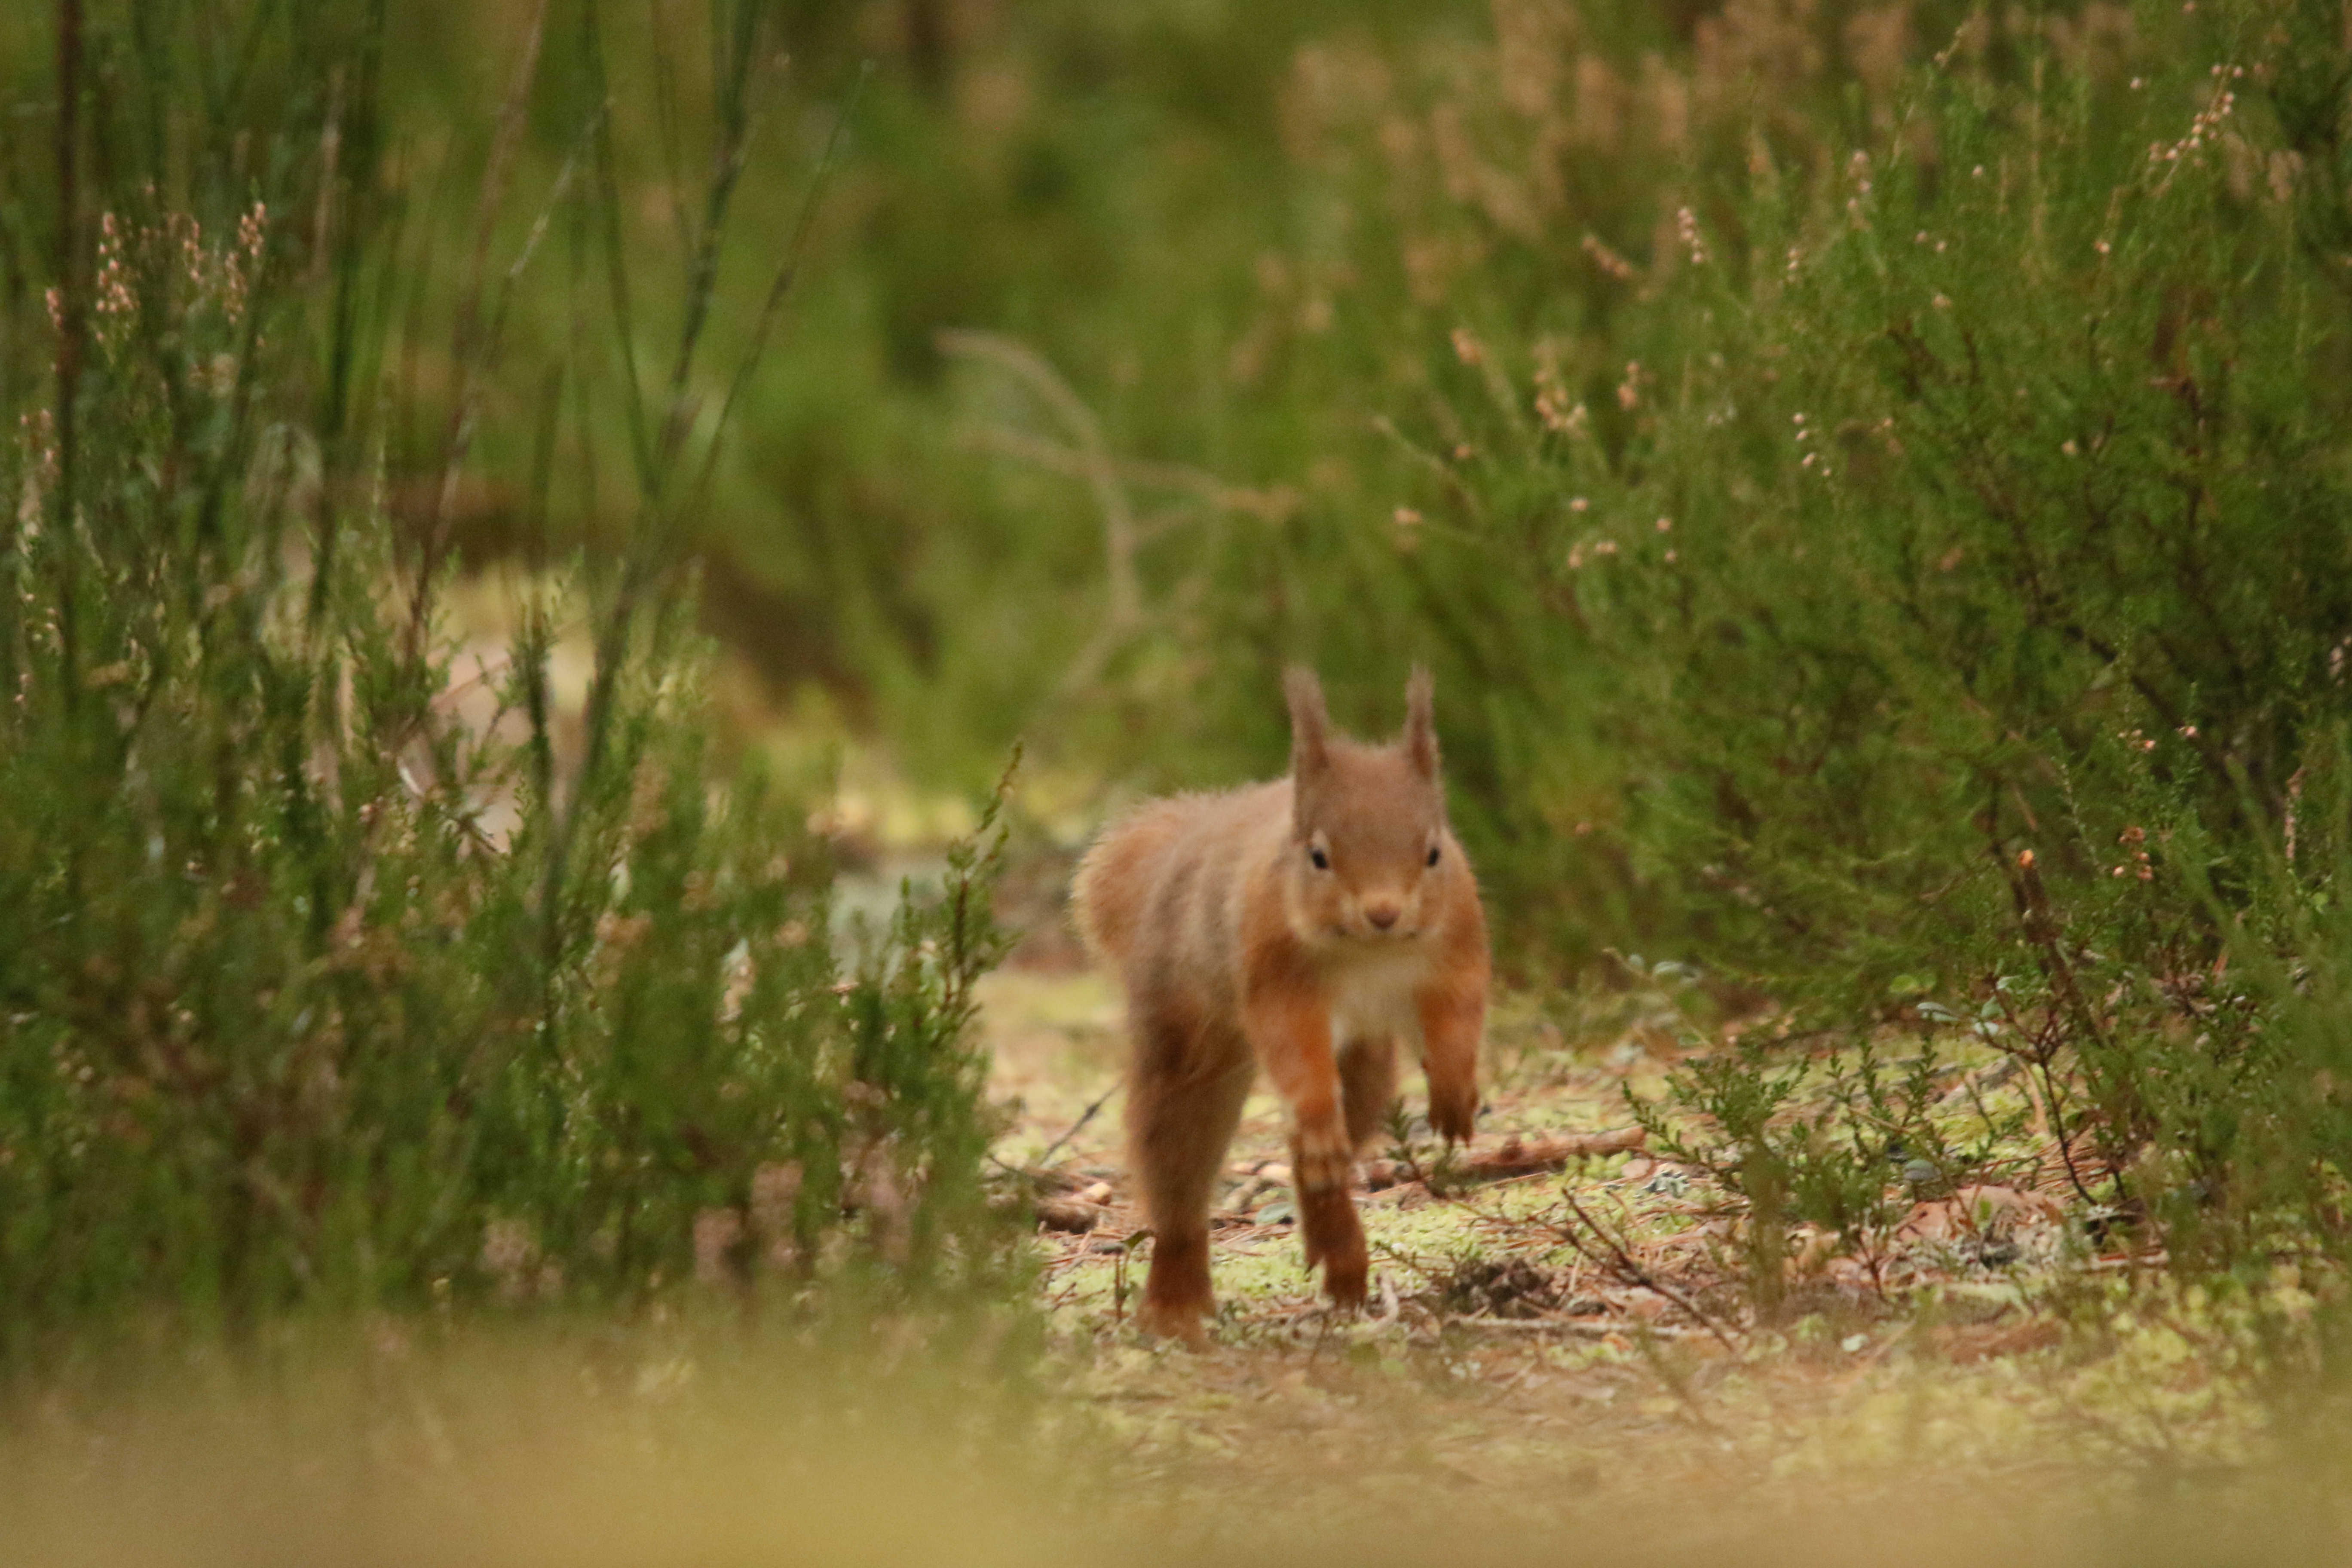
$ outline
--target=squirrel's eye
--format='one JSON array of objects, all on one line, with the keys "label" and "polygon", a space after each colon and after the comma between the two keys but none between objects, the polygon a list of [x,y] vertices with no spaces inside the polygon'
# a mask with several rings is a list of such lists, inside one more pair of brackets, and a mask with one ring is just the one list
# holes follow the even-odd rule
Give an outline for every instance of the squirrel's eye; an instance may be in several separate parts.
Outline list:
[{"label": "squirrel's eye", "polygon": [[1441,857],[1441,847],[1433,844],[1428,850],[1425,862],[1427,866],[1433,867],[1438,864]]},{"label": "squirrel's eye", "polygon": [[1309,853],[1310,862],[1317,870],[1328,870],[1329,867],[1329,859],[1325,850],[1319,847],[1310,847]]}]

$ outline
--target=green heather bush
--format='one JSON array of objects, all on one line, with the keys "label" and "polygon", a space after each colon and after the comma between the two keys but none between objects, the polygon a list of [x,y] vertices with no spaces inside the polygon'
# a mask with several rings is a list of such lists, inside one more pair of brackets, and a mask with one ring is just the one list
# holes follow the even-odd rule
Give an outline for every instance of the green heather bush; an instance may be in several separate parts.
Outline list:
[{"label": "green heather bush", "polygon": [[[2081,1198],[2156,1224],[2178,1265],[2267,1260],[2287,1229],[2341,1255],[2342,1134],[2327,1113],[2336,1051],[2300,999],[2315,925],[2337,897],[2352,497],[2346,73],[2333,8],[2222,5],[1971,21],[1892,92],[1882,128],[1821,138],[1795,158],[1760,119],[1739,167],[1704,164],[1601,337],[1466,327],[1430,384],[1454,386],[1416,438],[1454,451],[1414,496],[1429,615],[1459,632],[1464,680],[1488,700],[1495,829],[1511,888],[1615,878],[1644,931],[1772,999],[1801,1039],[1906,1037],[1915,1052],[1982,1041],[2017,1055],[2047,1088]],[[1754,1052],[1685,1077],[1680,1093],[1780,1203],[1806,1189],[1803,1140],[1781,1141],[1798,1081]],[[1844,1231],[1851,1188],[1824,1168],[1822,1200],[1794,1215]],[[1818,1155],[1835,1163],[1872,1152],[1841,1138]]]},{"label": "green heather bush", "polygon": [[[1962,1054],[2011,1051],[2049,1100],[2081,1205],[2149,1219],[2181,1267],[2266,1260],[2288,1232],[2336,1247],[2339,1155],[2307,994],[2330,931],[2352,585],[2346,540],[2352,171],[2340,7],[2284,4],[2098,5],[1774,5],[1686,7],[1496,4],[1488,16],[1325,28],[1295,42],[1288,73],[1238,78],[1270,93],[1282,153],[1247,199],[1276,206],[1246,281],[1193,264],[1218,286],[1135,303],[1131,381],[1066,362],[1067,399],[1032,372],[982,379],[973,403],[1024,500],[1119,476],[1134,500],[1129,605],[1097,682],[1124,732],[1101,742],[1113,769],[1156,782],[1222,780],[1281,755],[1271,671],[1286,657],[1315,658],[1343,716],[1372,729],[1408,657],[1436,667],[1454,805],[1519,973],[1549,977],[1614,947],[1696,960],[1734,1005],[1768,1000],[1795,1042],[1710,1062],[1678,1089],[1717,1165],[1787,1215],[1853,1237],[1899,1213],[1906,1163],[1950,1181],[1985,1171],[1996,1132],[1931,1114]],[[1109,452],[1198,462],[1224,480],[1141,463],[1048,466],[1039,444],[1087,445],[1067,398],[1097,409]],[[1203,342],[1179,376],[1150,335],[1181,302]]]},{"label": "green heather bush", "polygon": [[[0,530],[0,1357],[134,1321],[237,1330],[285,1310],[412,1309],[460,1301],[632,1303],[689,1286],[820,1308],[834,1280],[890,1303],[1003,1286],[1010,1260],[978,1182],[988,1136],[970,987],[1001,952],[988,915],[992,840],[956,852],[944,891],[862,942],[829,925],[829,854],[793,789],[719,754],[674,523],[716,431],[680,390],[703,360],[696,270],[686,270],[657,379],[631,331],[659,285],[597,243],[613,223],[593,141],[531,225],[509,219],[499,196],[532,77],[456,124],[447,158],[482,190],[456,258],[408,212],[373,110],[383,13],[362,6],[94,10],[61,51],[53,92],[76,110],[51,146],[11,152],[18,268],[43,284],[11,299],[7,508]],[[548,507],[556,469],[594,464],[600,419],[638,431],[632,529],[617,559],[520,587],[523,630],[506,659],[457,658],[436,603],[449,574],[447,530],[404,489],[482,483],[476,433],[517,417],[529,462],[493,479]],[[501,408],[466,380],[496,363],[508,310],[546,251],[576,328],[537,408]],[[757,7],[713,18],[712,188],[695,193],[698,257],[722,251],[729,160],[743,151],[745,82],[774,42]],[[574,619],[593,648],[582,699],[564,700],[552,656]],[[400,387],[421,374],[455,378],[429,438]],[[457,268],[454,321],[410,293],[408,270]],[[386,458],[424,446],[436,461],[420,475]]]}]

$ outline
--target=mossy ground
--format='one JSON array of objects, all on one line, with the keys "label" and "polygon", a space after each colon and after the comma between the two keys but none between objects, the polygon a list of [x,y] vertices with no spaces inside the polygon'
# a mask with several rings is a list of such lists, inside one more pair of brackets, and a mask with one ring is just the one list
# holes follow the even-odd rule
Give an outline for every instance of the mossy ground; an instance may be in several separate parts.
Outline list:
[{"label": "mossy ground", "polygon": [[[1742,1285],[1742,1232],[1730,1196],[1702,1174],[1637,1151],[1485,1185],[1453,1183],[1442,1197],[1411,1180],[1359,1198],[1374,1256],[1376,1301],[1360,1317],[1329,1313],[1305,1268],[1282,1181],[1280,1108],[1267,1092],[1254,1095],[1232,1150],[1217,1213],[1213,1345],[1199,1353],[1142,1338],[1129,1321],[1150,1253],[1119,1162],[1118,1001],[1101,977],[1082,971],[1011,969],[986,983],[997,1096],[1014,1114],[997,1152],[1008,1166],[1040,1161],[1108,1201],[1091,1234],[1040,1232],[1038,1291],[1067,1386],[1121,1443],[1116,1468],[1176,1484],[1173,1494],[1279,1499],[1286,1517],[1477,1504],[1541,1528],[1643,1497],[1700,1496],[1735,1509],[1802,1492],[1883,1502],[2057,1474],[2099,1495],[2134,1496],[2154,1478],[2243,1473],[2278,1455],[2279,1407],[2263,1395],[2248,1305],[2169,1286],[2157,1259],[2087,1240],[2053,1160],[2019,1166],[2022,1209],[2004,1217],[1928,1195],[1864,1258],[1799,1233],[1786,1304],[1764,1325]],[[1498,1007],[1481,1143],[1510,1133],[1625,1126],[1624,1092],[1657,1093],[1673,1046],[1622,1007],[1604,1020],[1616,1037],[1569,1040],[1546,1008],[1522,997]],[[2293,1311],[2297,1285],[2283,1274],[2259,1307]],[[2006,1247],[1989,1247],[1976,1224],[1996,1226]]]}]

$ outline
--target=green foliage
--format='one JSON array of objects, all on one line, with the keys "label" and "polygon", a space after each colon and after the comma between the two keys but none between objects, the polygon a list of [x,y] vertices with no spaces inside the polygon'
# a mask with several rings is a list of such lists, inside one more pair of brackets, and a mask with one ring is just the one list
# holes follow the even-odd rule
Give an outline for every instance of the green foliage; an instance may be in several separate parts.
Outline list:
[{"label": "green foliage", "polygon": [[[1450,787],[1511,967],[1543,979],[1634,947],[1702,963],[1722,1009],[1770,999],[1798,1040],[1692,1066],[1677,1090],[1726,1178],[1793,1223],[1866,1238],[1901,1203],[1891,1143],[1956,1182],[2016,1131],[1929,1114],[1955,1058],[1993,1048],[2039,1089],[2076,1197],[2153,1224],[2182,1267],[2243,1265],[2341,1227],[2332,994],[2343,822],[2349,166],[2341,9],[2319,4],[1555,5],[1484,6],[820,6],[781,32],[757,5],[715,6],[707,63],[656,7],[219,7],[94,26],[83,272],[48,260],[54,158],[13,153],[0,221],[8,406],[48,406],[61,324],[89,321],[73,435],[26,427],[8,545],[10,847],[11,1012],[46,1105],[104,1038],[142,1084],[103,1103],[134,1121],[191,1018],[256,1064],[229,1106],[305,1105],[320,1021],[389,1040],[416,1122],[376,1163],[471,1172],[475,1145],[580,1195],[558,1247],[680,1274],[696,1223],[726,1259],[752,1256],[758,1172],[800,1170],[791,1254],[812,1258],[881,1145],[955,1194],[979,1147],[959,1038],[976,937],[916,924],[835,979],[817,862],[779,784],[712,792],[678,560],[700,561],[702,618],[798,713],[848,716],[929,780],[978,783],[1017,731],[1064,790],[1219,783],[1280,766],[1279,665],[1313,658],[1345,723],[1381,728],[1407,662],[1437,669]],[[542,588],[501,686],[513,734],[456,723],[433,600],[455,555],[549,566],[583,549],[576,589]],[[246,1170],[291,1110],[222,1110],[221,1171]],[[335,1233],[460,1237],[440,1200]],[[595,658],[575,720],[554,672],[575,612]],[[47,71],[47,39],[12,15],[7,70]],[[752,375],[788,292],[802,353]],[[864,59],[876,60],[846,153],[829,150]],[[311,1178],[237,1202],[302,1208]],[[793,1143],[755,1110],[803,1107]]]},{"label": "green foliage", "polygon": [[[2049,1089],[2059,1156],[2081,1197],[2152,1220],[2179,1267],[2263,1259],[2286,1227],[2332,1238],[2344,1146],[2336,1131],[2291,1110],[2327,1056],[2278,1027],[2293,986],[2224,979],[2252,953],[2275,974],[2306,964],[2294,919],[2332,900],[2346,600],[2346,259],[2304,210],[2341,197],[2326,169],[2286,156],[2288,141],[2347,122],[2342,75],[2326,104],[2272,96],[2309,88],[2282,10],[2144,11],[2119,53],[2069,51],[2049,29],[1969,33],[1907,83],[1889,135],[1824,141],[1806,169],[1759,141],[1718,220],[1683,210],[1675,260],[1613,331],[1612,395],[1544,412],[1544,344],[1522,347],[1538,418],[1497,391],[1471,442],[1510,456],[1423,503],[1459,531],[1449,551],[1502,560],[1479,630],[1491,703],[1533,748],[1505,785],[1577,767],[1612,778],[1613,800],[1592,816],[1637,887],[1666,884],[1683,942],[1851,1044],[1831,1062],[1867,1064],[1874,1030],[1958,1028],[2010,1052]],[[1795,1068],[1750,1049],[1691,1070],[1678,1093],[1732,1142],[1727,1172],[1773,1229],[1778,1205],[1843,1231],[1883,1205],[1863,1096],[1819,1118],[1790,1114]],[[1561,836],[1527,837],[1517,847],[1559,878],[1577,874]],[[1456,353],[1474,370],[1505,356],[1495,334]],[[1570,687],[1556,672],[1570,661],[1603,673]]]},{"label": "green foliage", "polygon": [[[2347,372],[2344,47],[2335,7],[2249,5],[1996,10],[1742,6],[1693,16],[1509,5],[1481,28],[1321,35],[1294,57],[1276,186],[1289,222],[1222,338],[1231,358],[1161,409],[1220,408],[1250,431],[1192,448],[1254,486],[1150,530],[1110,677],[1184,752],[1161,771],[1218,777],[1279,756],[1267,670],[1302,647],[1331,672],[1335,704],[1370,717],[1407,653],[1437,667],[1454,805],[1516,963],[1546,974],[1613,944],[1705,962],[1727,999],[1770,997],[1834,1082],[1862,1083],[1886,1037],[2010,1052],[2047,1098],[2056,1162],[2083,1202],[2151,1220],[2182,1268],[2260,1260],[2285,1226],[2331,1227],[2342,1143],[2298,1108],[2316,1064],[2279,1026],[2296,985],[2242,977],[2309,972],[2294,921],[2333,900],[2335,808],[2319,806],[2345,692]],[[1681,1092],[1738,1149],[1726,1170],[1833,1231],[1864,1233],[1893,1211],[1884,1141],[1931,1135],[1916,1073],[1800,1116],[1777,1051],[1711,1064]],[[1177,476],[1111,465],[1138,491]]]},{"label": "green foliage", "polygon": [[[468,367],[498,365],[503,325],[541,233],[499,249],[503,132],[491,130],[475,251],[449,327],[455,381],[430,499],[402,515],[410,475],[390,464],[418,416],[389,368],[432,352],[430,309],[395,329],[385,308],[404,284],[369,87],[383,43],[381,8],[235,14],[279,73],[182,101],[170,81],[208,68],[203,16],[93,17],[58,93],[113,110],[60,146],[46,217],[61,256],[47,299],[17,299],[11,343],[48,331],[53,376],[21,380],[0,546],[0,1358],[134,1324],[241,1331],[274,1314],[500,1300],[631,1304],[688,1282],[822,1310],[829,1285],[854,1282],[868,1307],[998,1290],[1013,1277],[1006,1234],[978,1187],[989,1129],[971,1031],[972,982],[1003,951],[987,914],[1001,835],[956,853],[939,909],[912,905],[846,969],[829,917],[830,855],[790,789],[713,753],[707,683],[673,526],[719,432],[688,406],[708,287],[684,272],[670,385],[638,381],[629,311],[646,287],[587,242],[613,216],[590,179],[557,190],[541,226],[571,226],[575,342],[542,368],[535,505],[562,500],[549,470],[579,458],[560,416],[611,396],[641,436],[634,521],[618,560],[520,587],[523,630],[509,651],[452,647],[436,606],[452,534],[444,502],[480,471],[494,407]],[[732,106],[763,36],[719,29],[716,137],[740,150]],[[726,159],[701,196],[700,257],[725,250]],[[574,620],[586,624],[584,691],[564,697],[555,664]],[[528,102],[529,69],[496,124],[513,124]]]},{"label": "green foliage", "polygon": [[1747,1205],[1742,1235],[1749,1283],[1761,1317],[1777,1316],[1792,1260],[1790,1231],[1805,1226],[1876,1269],[1916,1201],[1946,1197],[1998,1173],[2003,1144],[2019,1132],[2015,1118],[1997,1118],[1976,1095],[1956,1113],[1944,1105],[1953,1068],[1924,1036],[1910,1058],[1889,1062],[1867,1038],[1850,1050],[1832,1050],[1818,1064],[1787,1040],[1746,1037],[1723,1049],[1694,1056],[1669,1073],[1665,1104],[1626,1093],[1628,1108],[1656,1150],[1712,1176]]}]

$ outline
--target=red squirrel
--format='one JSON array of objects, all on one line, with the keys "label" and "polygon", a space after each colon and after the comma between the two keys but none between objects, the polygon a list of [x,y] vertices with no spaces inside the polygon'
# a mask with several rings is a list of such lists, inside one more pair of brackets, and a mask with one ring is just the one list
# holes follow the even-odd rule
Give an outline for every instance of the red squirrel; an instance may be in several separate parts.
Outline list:
[{"label": "red squirrel", "polygon": [[1213,1190],[1248,1091],[1262,1068],[1288,1112],[1291,1160],[1307,1266],[1322,1265],[1324,1290],[1339,1308],[1360,1307],[1367,1292],[1368,1248],[1349,1192],[1355,1156],[1378,1131],[1397,1093],[1398,1040],[1418,1050],[1429,1081],[1431,1127],[1448,1141],[1469,1140],[1479,1104],[1476,1073],[1490,969],[1486,928],[1472,868],[1446,824],[1429,673],[1416,668],[1407,687],[1407,723],[1393,743],[1371,747],[1332,731],[1315,675],[1293,668],[1286,681],[1293,733],[1290,776],[1218,794],[1182,795],[1150,801],[1107,828],[1081,862],[1072,887],[1077,922],[1091,952],[1116,971],[1128,1000],[1131,1045],[1126,1118],[1129,1164],[1155,1238],[1138,1326],[1199,1345],[1213,1307],[1208,1219]]}]

